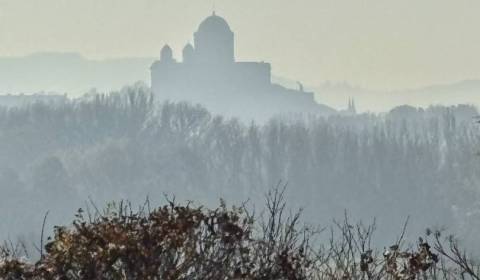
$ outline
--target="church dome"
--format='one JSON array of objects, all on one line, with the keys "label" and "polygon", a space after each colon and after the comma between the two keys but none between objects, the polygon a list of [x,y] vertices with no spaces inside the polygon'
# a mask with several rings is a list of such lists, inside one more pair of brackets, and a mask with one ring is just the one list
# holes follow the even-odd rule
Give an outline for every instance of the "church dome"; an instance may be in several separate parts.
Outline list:
[{"label": "church dome", "polygon": [[234,35],[225,19],[213,13],[212,15],[207,18],[200,24],[197,32],[195,32],[194,37],[195,55],[196,61],[204,63],[230,63],[234,61]]},{"label": "church dome", "polygon": [[193,46],[189,43],[184,47],[183,52],[183,61],[188,63],[193,61],[194,53],[195,52]]},{"label": "church dome", "polygon": [[168,45],[166,45],[162,48],[160,58],[161,56],[161,61],[172,61],[173,59],[173,52],[170,46]]},{"label": "church dome", "polygon": [[207,18],[199,25],[198,32],[225,32],[230,33],[231,31],[229,24],[227,23],[225,19],[221,17],[216,15],[215,12],[212,15]]},{"label": "church dome", "polygon": [[192,53],[194,52],[194,48],[193,48],[192,44],[188,43],[188,45],[187,43],[183,50],[184,53]]}]

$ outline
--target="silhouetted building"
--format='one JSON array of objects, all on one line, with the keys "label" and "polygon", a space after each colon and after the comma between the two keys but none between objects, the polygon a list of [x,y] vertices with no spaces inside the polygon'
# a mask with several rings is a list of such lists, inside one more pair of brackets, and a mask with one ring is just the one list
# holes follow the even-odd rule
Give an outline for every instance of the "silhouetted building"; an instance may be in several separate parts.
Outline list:
[{"label": "silhouetted building", "polygon": [[166,44],[161,51],[160,60],[154,62],[151,68],[151,75],[152,89],[159,100],[183,101],[184,100],[202,104],[216,113],[223,113],[236,116],[252,116],[269,117],[274,114],[293,112],[326,112],[332,110],[315,102],[313,93],[303,91],[303,85],[299,91],[284,88],[271,82],[271,67],[269,63],[261,62],[239,62],[235,61],[234,44],[234,34],[225,20],[214,13],[200,24],[198,29],[194,34],[194,45],[189,43],[184,47],[182,63],[174,59],[172,49]]}]

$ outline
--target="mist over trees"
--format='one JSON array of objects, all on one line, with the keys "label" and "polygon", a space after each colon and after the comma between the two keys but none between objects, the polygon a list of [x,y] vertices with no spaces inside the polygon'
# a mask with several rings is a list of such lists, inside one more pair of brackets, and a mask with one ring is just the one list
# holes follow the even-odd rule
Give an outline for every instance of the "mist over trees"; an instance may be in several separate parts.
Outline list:
[{"label": "mist over trees", "polygon": [[213,115],[200,106],[183,103],[156,103],[146,88],[138,87],[107,95],[98,94],[57,104],[34,103],[25,107],[0,109],[0,210],[1,216],[0,239],[22,235],[36,234],[46,211],[50,210],[49,223],[60,224],[70,220],[74,211],[90,200],[100,204],[106,201],[125,199],[141,203],[147,196],[154,201],[162,199],[164,194],[175,194],[178,200],[193,199],[201,204],[216,205],[220,197],[237,204],[248,199],[254,204],[262,200],[266,190],[279,184],[288,184],[286,196],[293,207],[304,207],[304,220],[321,224],[348,211],[356,218],[378,217],[379,232],[390,241],[406,217],[410,216],[410,232],[422,232],[427,226],[448,226],[469,240],[480,232],[479,177],[477,151],[480,147],[479,128],[475,123],[476,109],[466,105],[420,109],[404,106],[382,115],[365,114],[324,117],[306,116],[280,116],[264,124],[246,123]]}]

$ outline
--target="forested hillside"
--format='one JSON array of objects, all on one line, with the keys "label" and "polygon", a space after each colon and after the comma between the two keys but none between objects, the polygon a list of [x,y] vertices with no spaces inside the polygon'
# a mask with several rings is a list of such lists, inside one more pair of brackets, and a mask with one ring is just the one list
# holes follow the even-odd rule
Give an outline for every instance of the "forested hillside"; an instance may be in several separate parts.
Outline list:
[{"label": "forested hillside", "polygon": [[348,211],[356,218],[377,218],[380,225],[379,233],[389,240],[397,234],[400,226],[409,214],[411,232],[422,232],[426,226],[453,227],[468,240],[480,233],[479,168],[480,131],[475,121],[477,111],[470,106],[432,107],[424,110],[401,106],[386,114],[321,117],[309,116],[282,116],[260,125],[214,116],[200,106],[166,103],[157,106],[146,88],[131,88],[119,93],[90,97],[53,105],[39,103],[22,108],[0,108],[0,211],[1,215],[0,238],[37,234],[46,210],[50,211],[49,224],[60,224],[70,220],[73,212],[90,200],[100,204],[110,200],[129,199],[134,203],[143,201],[147,196],[154,201],[160,200],[164,194],[173,194],[181,201],[192,199],[202,204],[215,205],[220,197],[230,202],[239,203],[248,199],[258,205],[266,190],[277,185],[288,184],[286,196],[293,207],[304,207],[304,219],[320,225]]}]

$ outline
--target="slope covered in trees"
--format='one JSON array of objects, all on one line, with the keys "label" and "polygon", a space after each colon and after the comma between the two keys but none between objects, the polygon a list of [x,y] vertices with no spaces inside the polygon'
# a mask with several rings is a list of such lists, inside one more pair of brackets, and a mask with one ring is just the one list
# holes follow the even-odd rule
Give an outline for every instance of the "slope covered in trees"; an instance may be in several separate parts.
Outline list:
[{"label": "slope covered in trees", "polygon": [[132,88],[116,94],[92,96],[55,105],[37,104],[22,108],[0,109],[0,209],[1,216],[0,237],[5,238],[35,232],[46,211],[50,209],[50,222],[56,224],[67,222],[72,212],[90,199],[98,203],[122,199],[140,202],[148,196],[154,201],[165,193],[174,194],[181,200],[194,199],[202,204],[213,205],[222,197],[231,202],[240,202],[250,199],[256,204],[265,190],[282,182],[288,184],[287,197],[293,206],[304,207],[305,220],[321,223],[342,215],[346,209],[356,217],[376,217],[384,230],[381,234],[388,240],[406,217],[411,216],[411,232],[423,230],[425,225],[453,227],[468,239],[480,233],[478,197],[480,193],[477,150],[480,146],[479,129],[472,118],[478,113],[470,106],[434,107],[423,110],[407,107],[400,107],[384,115],[333,116],[328,118],[283,116],[261,125],[213,116],[200,106],[167,103],[157,106],[146,89]]}]

